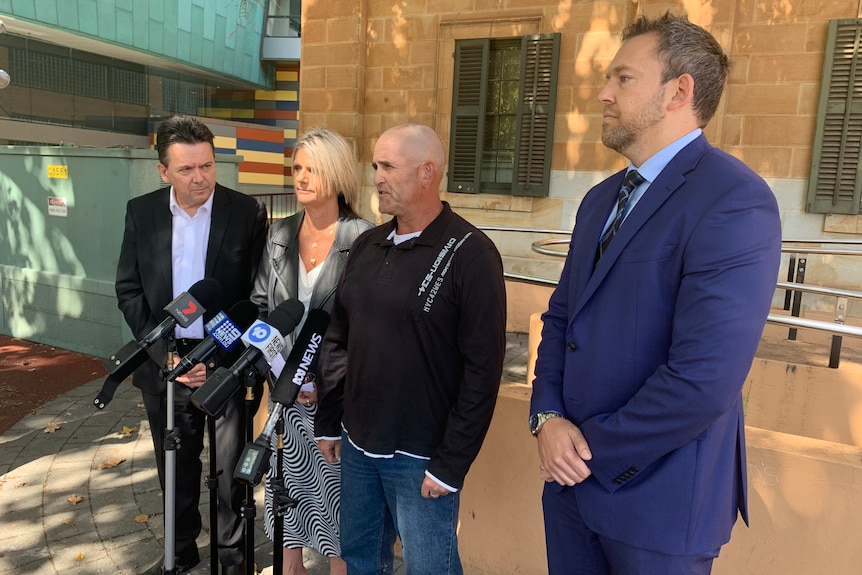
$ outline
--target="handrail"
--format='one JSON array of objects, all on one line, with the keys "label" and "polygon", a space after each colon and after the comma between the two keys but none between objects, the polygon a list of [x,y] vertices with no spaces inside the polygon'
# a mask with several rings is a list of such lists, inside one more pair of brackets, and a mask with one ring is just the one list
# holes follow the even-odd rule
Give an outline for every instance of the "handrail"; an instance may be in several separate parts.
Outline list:
[{"label": "handrail", "polygon": [[558,280],[543,278],[536,276],[531,276],[522,274],[518,274],[510,272],[504,272],[504,278],[519,281],[523,283],[529,283],[548,286],[555,286],[558,284]]},{"label": "handrail", "polygon": [[833,244],[858,245],[862,246],[862,239],[840,239],[830,238],[808,239],[798,239],[782,238],[782,244],[802,243],[807,244]]},{"label": "handrail", "polygon": [[[832,346],[829,363],[830,367],[837,368],[840,360],[841,339],[845,335],[862,338],[862,328],[844,325],[848,297],[862,300],[862,292],[804,284],[806,258],[800,257],[797,265],[797,254],[812,254],[846,256],[862,256],[862,249],[844,249],[817,247],[811,247],[810,244],[820,245],[862,246],[862,239],[782,239],[781,253],[791,253],[787,282],[776,282],[776,289],[787,290],[785,309],[791,309],[790,302],[792,296],[793,300],[791,316],[769,314],[767,318],[768,323],[790,326],[788,339],[796,339],[796,328],[802,328],[822,331],[832,333]],[[837,297],[835,323],[799,318],[802,292]],[[531,250],[538,254],[556,257],[566,257],[566,251],[551,247],[570,244],[570,239],[550,239],[546,238],[531,242]],[[506,274],[513,279],[546,285],[556,285],[556,281],[522,275]],[[520,228],[495,228],[504,231],[524,232],[529,230]],[[570,235],[571,233],[553,229],[547,233]],[[540,233],[540,229],[533,232]]]},{"label": "handrail", "polygon": [[782,246],[781,251],[783,253],[791,253],[796,254],[800,253],[830,255],[840,255],[857,256],[862,255],[862,250],[843,250],[824,248],[810,248],[804,247],[794,248]]},{"label": "handrail", "polygon": [[845,335],[862,338],[862,327],[834,323],[807,319],[798,317],[773,314],[768,314],[767,319],[768,323],[780,324],[790,326],[811,329],[828,332],[838,335]]},{"label": "handrail", "polygon": [[777,282],[777,288],[810,293],[815,293],[825,295],[858,299],[862,299],[862,292],[849,290],[845,290],[840,288],[832,288],[808,284],[785,282]]},{"label": "handrail", "polygon": [[564,235],[571,235],[571,230],[558,230],[548,229],[526,228],[520,228],[500,226],[483,226],[477,226],[478,229],[485,231],[501,231],[512,232],[535,233],[555,234]]},{"label": "handrail", "polygon": [[[786,246],[782,245],[781,253],[802,253],[829,255],[839,255],[858,256],[862,255],[862,250],[847,250],[823,248],[804,247],[806,246],[794,247]],[[533,251],[540,254],[564,257],[566,254],[558,250],[554,250],[546,249],[545,246],[556,245],[567,245],[570,241],[563,239],[539,239],[530,244]],[[862,240],[835,240],[833,241],[823,241],[822,243],[853,245],[858,245],[862,246]],[[818,243],[817,241],[811,240],[782,240],[782,243]]]},{"label": "handrail", "polygon": [[545,255],[549,255],[559,257],[564,257],[568,254],[558,250],[547,249],[543,246],[556,245],[567,245],[571,242],[568,240],[559,239],[555,240],[545,239],[543,240],[537,240],[531,244],[531,248],[534,252]]}]

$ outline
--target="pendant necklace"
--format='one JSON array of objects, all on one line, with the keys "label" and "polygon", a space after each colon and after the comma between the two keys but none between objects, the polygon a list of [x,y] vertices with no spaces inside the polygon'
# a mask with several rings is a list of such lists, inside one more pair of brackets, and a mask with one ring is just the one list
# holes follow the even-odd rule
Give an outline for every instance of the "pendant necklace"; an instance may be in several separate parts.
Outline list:
[{"label": "pendant necklace", "polygon": [[317,263],[316,252],[317,246],[318,248],[318,243],[324,236],[333,234],[335,226],[337,222],[333,222],[329,227],[314,240],[312,242],[310,246],[310,250],[315,250],[315,253],[309,257],[309,262],[313,268]]}]

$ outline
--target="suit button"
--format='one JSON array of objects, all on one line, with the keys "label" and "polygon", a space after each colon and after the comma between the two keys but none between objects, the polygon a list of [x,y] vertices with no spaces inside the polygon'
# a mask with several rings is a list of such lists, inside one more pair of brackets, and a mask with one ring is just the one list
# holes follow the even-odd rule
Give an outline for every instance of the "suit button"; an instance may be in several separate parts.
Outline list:
[{"label": "suit button", "polygon": [[573,342],[568,342],[566,347],[569,352],[573,352],[576,351],[577,347],[575,343]]},{"label": "suit button", "polygon": [[208,363],[207,366],[210,369],[215,369],[215,362],[212,362],[212,361]]}]

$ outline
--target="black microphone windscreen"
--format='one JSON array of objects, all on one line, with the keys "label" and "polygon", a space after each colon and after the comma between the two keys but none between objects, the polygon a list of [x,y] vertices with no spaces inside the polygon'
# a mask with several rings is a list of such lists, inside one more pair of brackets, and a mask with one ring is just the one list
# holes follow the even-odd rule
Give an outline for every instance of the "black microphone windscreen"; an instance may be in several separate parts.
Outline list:
[{"label": "black microphone windscreen", "polygon": [[206,310],[214,310],[220,307],[220,301],[222,297],[222,292],[220,282],[213,278],[205,278],[195,283],[188,289],[188,293],[192,295]]},{"label": "black microphone windscreen", "polygon": [[241,300],[233,305],[227,313],[228,317],[238,327],[241,332],[245,332],[258,317],[258,308],[255,304],[248,300]]},{"label": "black microphone windscreen", "polygon": [[293,332],[302,319],[305,311],[304,305],[298,299],[288,299],[279,304],[269,315],[266,321],[269,325],[276,329],[283,337]]},{"label": "black microphone windscreen", "polygon": [[283,369],[271,392],[271,400],[286,406],[292,405],[305,381],[309,375],[316,379],[317,366],[319,359],[322,341],[330,320],[330,316],[326,311],[319,309],[312,309],[309,313],[305,323],[297,336],[292,349],[287,358]]}]

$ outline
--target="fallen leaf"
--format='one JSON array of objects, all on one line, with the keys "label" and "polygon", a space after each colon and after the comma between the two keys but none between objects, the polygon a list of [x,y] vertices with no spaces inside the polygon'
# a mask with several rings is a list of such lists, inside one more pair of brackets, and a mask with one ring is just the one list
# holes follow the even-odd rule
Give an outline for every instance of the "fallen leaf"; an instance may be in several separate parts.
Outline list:
[{"label": "fallen leaf", "polygon": [[82,500],[83,502],[83,497],[80,496],[76,494],[73,494],[67,498],[67,500],[70,504],[75,505],[79,504]]},{"label": "fallen leaf", "polygon": [[79,553],[75,556],[75,560],[78,561],[82,561],[85,559],[85,555],[83,553]]},{"label": "fallen leaf", "polygon": [[127,460],[123,459],[125,458],[116,457],[110,458],[104,461],[98,465],[98,469],[101,470],[113,468],[117,466]]},{"label": "fallen leaf", "polygon": [[61,425],[56,423],[51,423],[47,425],[43,431],[43,433],[53,433],[58,430],[61,429]]},{"label": "fallen leaf", "polygon": [[131,437],[132,434],[138,431],[138,427],[129,427],[124,425],[122,429],[121,436],[124,437]]},{"label": "fallen leaf", "polygon": [[138,523],[145,523],[149,520],[149,515],[145,514],[139,514],[134,520]]}]

